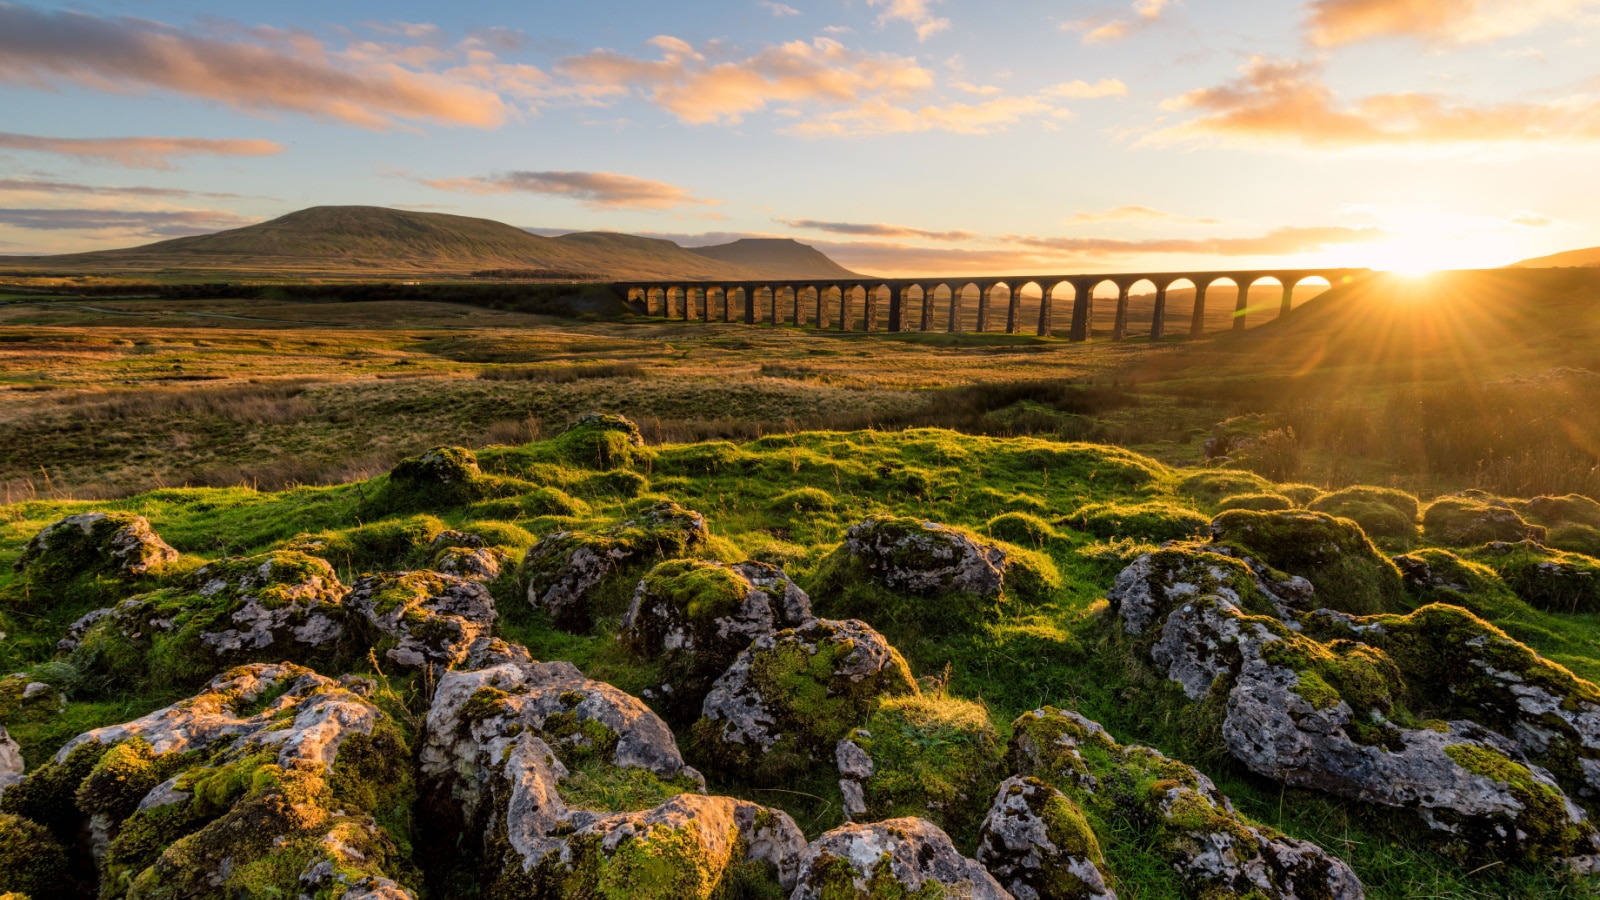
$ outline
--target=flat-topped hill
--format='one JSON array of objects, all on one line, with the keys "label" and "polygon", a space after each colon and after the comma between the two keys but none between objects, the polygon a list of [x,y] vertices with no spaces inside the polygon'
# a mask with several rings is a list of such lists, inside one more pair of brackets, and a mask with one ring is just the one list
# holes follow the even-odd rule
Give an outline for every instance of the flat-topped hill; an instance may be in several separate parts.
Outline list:
[{"label": "flat-topped hill", "polygon": [[670,241],[607,233],[584,233],[553,237],[539,236],[495,220],[367,206],[324,206],[301,210],[260,224],[209,234],[183,237],[132,248],[65,255],[6,258],[0,264],[5,269],[93,273],[161,273],[177,271],[350,277],[456,275],[493,271],[600,280],[640,278],[735,279],[849,274],[814,249],[790,242],[771,242],[793,246],[758,254],[730,248],[701,248],[692,252]]}]

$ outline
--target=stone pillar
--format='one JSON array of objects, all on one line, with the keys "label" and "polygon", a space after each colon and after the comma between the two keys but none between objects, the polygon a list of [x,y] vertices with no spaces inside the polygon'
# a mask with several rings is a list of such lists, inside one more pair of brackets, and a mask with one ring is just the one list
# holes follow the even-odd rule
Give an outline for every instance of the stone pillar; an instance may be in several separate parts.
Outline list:
[{"label": "stone pillar", "polygon": [[744,284],[742,287],[744,298],[743,320],[745,324],[756,324],[756,286],[752,284]]},{"label": "stone pillar", "polygon": [[934,311],[934,305],[936,286],[932,287],[922,285],[922,305],[920,319],[920,330],[927,333],[933,329]]},{"label": "stone pillar", "polygon": [[1299,279],[1287,280],[1282,281],[1283,287],[1283,292],[1280,309],[1279,318],[1286,316],[1291,312],[1292,308],[1294,291]]},{"label": "stone pillar", "polygon": [[1044,337],[1050,336],[1052,321],[1052,306],[1053,302],[1052,293],[1055,286],[1041,282],[1042,295],[1037,324],[1037,335]]},{"label": "stone pillar", "polygon": [[1070,341],[1087,341],[1090,336],[1090,326],[1092,322],[1093,283],[1074,282],[1075,293],[1070,336]]},{"label": "stone pillar", "polygon": [[1020,309],[1020,286],[1013,284],[1010,289],[1007,317],[1006,334],[1016,334]]},{"label": "stone pillar", "polygon": [[825,298],[825,293],[828,288],[826,285],[819,285],[816,289],[814,326],[819,329],[825,329],[828,325],[828,319],[826,309],[824,304]]},{"label": "stone pillar", "polygon": [[1159,341],[1162,337],[1164,332],[1164,322],[1166,311],[1166,301],[1167,285],[1163,284],[1157,286],[1153,312],[1153,316],[1150,334],[1151,342]]},{"label": "stone pillar", "polygon": [[1113,332],[1113,341],[1120,341],[1125,339],[1126,335],[1129,311],[1129,297],[1130,285],[1123,283],[1118,283],[1118,293]]},{"label": "stone pillar", "polygon": [[948,314],[947,332],[954,333],[958,331],[960,323],[960,314],[964,287],[958,287],[953,284],[949,287],[951,293]]},{"label": "stone pillar", "polygon": [[792,289],[792,322],[797,328],[802,324],[803,314],[801,297],[803,286],[794,286]]},{"label": "stone pillar", "polygon": [[888,286],[890,293],[888,330],[892,333],[901,332],[904,315],[903,304],[903,286],[898,284]]},{"label": "stone pillar", "polygon": [[989,315],[991,303],[991,293],[993,285],[980,283],[978,286],[979,292],[977,325],[976,330],[980,333],[987,332],[989,325]]},{"label": "stone pillar", "polygon": [[855,286],[841,286],[840,293],[840,313],[837,327],[841,332],[850,330],[851,310],[850,306]]},{"label": "stone pillar", "polygon": [[1243,332],[1246,327],[1246,313],[1250,288],[1256,279],[1252,278],[1245,280],[1236,280],[1238,287],[1238,293],[1232,327],[1233,332]]},{"label": "stone pillar", "polygon": [[1195,297],[1191,323],[1190,338],[1198,338],[1204,335],[1205,324],[1205,313],[1206,293],[1210,282],[1202,283],[1197,280],[1191,280],[1195,287]]}]

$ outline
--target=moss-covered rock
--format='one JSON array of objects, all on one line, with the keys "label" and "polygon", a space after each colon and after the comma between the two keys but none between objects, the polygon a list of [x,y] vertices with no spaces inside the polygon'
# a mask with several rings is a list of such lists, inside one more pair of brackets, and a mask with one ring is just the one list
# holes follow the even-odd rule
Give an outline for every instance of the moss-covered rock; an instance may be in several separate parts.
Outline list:
[{"label": "moss-covered rock", "polygon": [[1551,549],[1530,541],[1513,542],[1495,542],[1485,545],[1472,555],[1496,572],[1508,587],[1523,601],[1536,608],[1566,613],[1590,613],[1600,611],[1600,560],[1580,554]]},{"label": "moss-covered rock", "polygon": [[622,415],[591,413],[576,418],[550,445],[564,461],[597,470],[625,469],[648,457],[643,438],[636,424]]},{"label": "moss-covered rock", "polygon": [[1346,488],[1323,495],[1309,505],[1310,509],[1357,522],[1369,537],[1405,541],[1415,540],[1418,533],[1417,519],[1419,504],[1413,495],[1394,489],[1364,486]]},{"label": "moss-covered rock", "polygon": [[1469,547],[1497,541],[1543,541],[1547,532],[1543,526],[1529,524],[1513,508],[1498,501],[1489,502],[1473,497],[1457,495],[1438,499],[1429,505],[1423,515],[1424,534],[1427,539],[1449,547]]},{"label": "moss-covered rock", "polygon": [[1313,511],[1264,512],[1235,510],[1220,514],[1211,524],[1213,542],[1237,547],[1273,568],[1306,578],[1315,588],[1318,604],[1358,615],[1402,609],[1403,589],[1396,564],[1380,553],[1356,523]]},{"label": "moss-covered rock", "polygon": [[1207,534],[1210,518],[1193,509],[1159,501],[1138,503],[1107,502],[1086,505],[1070,516],[1058,522],[1101,538],[1131,538],[1156,542],[1194,539]]},{"label": "moss-covered rock", "polygon": [[125,512],[89,512],[68,516],[44,528],[29,540],[14,565],[17,571],[25,573],[29,580],[38,583],[97,575],[125,578],[144,576],[176,560],[179,553],[157,535],[143,516]]},{"label": "moss-covered rock", "polygon": [[806,849],[792,900],[919,900],[954,896],[968,900],[1006,900],[1009,895],[980,864],[959,854],[947,835],[931,823],[915,818],[899,818],[870,824],[850,824],[823,834]]},{"label": "moss-covered rock", "polygon": [[1217,505],[1218,509],[1223,511],[1236,509],[1266,511],[1277,511],[1295,508],[1296,504],[1289,497],[1273,492],[1268,493],[1251,493],[1231,495],[1222,499]]},{"label": "moss-covered rock", "polygon": [[634,654],[657,662],[661,680],[645,693],[674,720],[695,719],[712,684],[756,638],[803,624],[812,617],[809,598],[778,567],[753,562],[731,565],[706,560],[672,560],[655,565],[639,583],[619,635]]},{"label": "moss-covered rock", "polygon": [[671,502],[663,502],[602,532],[562,531],[543,538],[529,550],[522,563],[521,574],[527,585],[527,598],[534,607],[547,613],[558,627],[575,632],[587,632],[596,614],[618,614],[624,610],[620,603],[615,610],[601,601],[606,583],[614,583],[649,561],[690,555],[705,545],[710,536],[703,516]]},{"label": "moss-covered rock", "polygon": [[1461,606],[1478,615],[1491,619],[1514,615],[1526,607],[1491,567],[1461,557],[1451,551],[1435,548],[1423,548],[1392,557],[1400,571],[1408,595],[1419,605],[1443,603]]},{"label": "moss-covered rock", "polygon": [[389,473],[386,492],[395,508],[420,509],[439,509],[462,505],[482,499],[489,494],[489,479],[482,472],[475,454],[466,448],[441,446],[401,461]]},{"label": "moss-covered rock", "polygon": [[1512,505],[1527,519],[1538,524],[1550,527],[1566,524],[1600,528],[1600,502],[1579,494],[1569,494],[1561,496],[1539,496]]},{"label": "moss-covered rock", "polygon": [[1308,508],[1326,492],[1314,485],[1290,483],[1275,485],[1274,490],[1278,493],[1291,499],[1297,507]]},{"label": "moss-covered rock", "polygon": [[1317,897],[1356,900],[1364,895],[1359,879],[1343,861],[1308,842],[1296,840],[1243,817],[1205,775],[1150,748],[1118,744],[1101,726],[1071,712],[1045,707],[1020,716],[1013,725],[1007,760],[1012,770],[1051,785],[1099,821],[1138,834],[1137,840],[1174,867],[1191,895],[1210,898],[1280,898]]},{"label": "moss-covered rock", "polygon": [[0,813],[0,891],[17,893],[38,900],[72,896],[75,888],[65,849],[45,827],[14,814]]},{"label": "moss-covered rock", "polygon": [[[860,729],[853,730],[835,749],[847,808],[853,795],[860,797],[860,808],[846,810],[855,821],[870,821],[911,816],[930,820],[963,845],[972,845],[995,783],[999,780],[1003,748],[986,709],[981,704],[942,695],[926,694],[885,698]],[[868,761],[864,766],[855,752],[860,752]]]},{"label": "moss-covered rock", "polygon": [[706,697],[701,720],[694,727],[694,742],[701,753],[728,771],[769,785],[831,760],[836,742],[868,719],[884,698],[919,693],[906,662],[883,636],[861,621],[815,619],[797,628],[759,638],[739,656]]},{"label": "moss-covered rock", "polygon": [[1035,777],[1014,776],[1001,783],[983,823],[976,857],[1014,897],[1030,897],[1039,900],[1110,900],[1114,898],[1100,845],[1081,809],[1065,795]]},{"label": "moss-covered rock", "polygon": [[344,602],[351,616],[357,618],[372,643],[380,646],[389,660],[408,667],[450,668],[464,662],[474,642],[487,635],[497,618],[492,594],[480,583],[440,572],[416,571],[365,576],[356,582]]},{"label": "moss-covered rock", "polygon": [[1275,491],[1275,483],[1252,472],[1227,469],[1206,469],[1183,476],[1176,485],[1177,492],[1205,504],[1214,504],[1229,496],[1252,493],[1270,493]]},{"label": "moss-covered rock", "polygon": [[986,532],[994,538],[1024,547],[1043,549],[1051,542],[1059,538],[1060,534],[1049,522],[1033,514],[1022,512],[1008,512],[991,518],[985,525]]},{"label": "moss-covered rock", "polygon": [[369,572],[411,569],[425,564],[435,551],[433,541],[448,530],[443,521],[429,514],[416,514],[367,523],[351,528],[297,535],[283,545],[284,549],[322,558],[347,573],[359,574]]}]

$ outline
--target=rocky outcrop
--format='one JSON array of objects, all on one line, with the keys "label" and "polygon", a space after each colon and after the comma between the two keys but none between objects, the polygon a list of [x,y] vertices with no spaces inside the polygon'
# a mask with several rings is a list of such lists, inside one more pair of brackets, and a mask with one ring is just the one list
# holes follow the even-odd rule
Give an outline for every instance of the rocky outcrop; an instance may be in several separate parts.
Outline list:
[{"label": "rocky outcrop", "polygon": [[792,900],[839,900],[893,896],[947,896],[981,900],[1010,900],[1010,896],[982,865],[959,854],[946,834],[928,822],[914,818],[899,818],[871,824],[850,824],[825,833],[806,848]]},{"label": "rocky outcrop", "polygon": [[1542,541],[1547,533],[1543,526],[1529,524],[1509,504],[1490,498],[1457,495],[1440,498],[1429,505],[1423,515],[1424,535],[1429,539],[1449,547],[1470,547],[1493,541],[1517,542],[1525,540]]},{"label": "rocky outcrop", "polygon": [[124,578],[140,577],[178,558],[178,552],[161,539],[143,516],[124,512],[89,512],[68,516],[44,528],[29,541],[15,564],[16,569],[43,578],[70,579],[85,575],[102,574]]},{"label": "rocky outcrop", "polygon": [[730,566],[715,561],[675,560],[658,564],[639,583],[618,635],[635,655],[659,662],[662,680],[645,693],[667,710],[694,718],[713,683],[755,639],[800,625],[812,618],[809,597],[778,568],[754,561]]},{"label": "rocky outcrop", "polygon": [[1015,775],[1002,783],[982,824],[977,859],[1016,900],[1115,900],[1116,893],[1109,887],[1100,845],[1079,808],[1065,795],[1036,778]]},{"label": "rocky outcrop", "polygon": [[469,580],[487,583],[499,578],[506,562],[506,557],[502,552],[494,548],[483,547],[472,549],[461,547],[450,547],[439,552],[434,558],[432,565],[434,570]]},{"label": "rocky outcrop", "polygon": [[1402,609],[1404,593],[1397,568],[1387,557],[1381,554],[1355,522],[1321,513],[1300,510],[1260,511],[1237,509],[1219,514],[1211,525],[1213,543],[1233,547],[1268,567],[1309,580],[1321,605],[1355,614],[1368,614]]},{"label": "rocky outcrop", "polygon": [[[1297,632],[1291,625],[1249,606],[1249,592],[1236,589],[1252,575],[1247,567],[1228,580],[1235,589],[1220,589],[1214,560],[1201,553],[1173,550],[1142,557],[1120,575],[1111,600],[1138,652],[1197,704],[1227,691],[1220,736],[1229,753],[1253,771],[1282,782],[1386,806],[1416,810],[1428,826],[1463,852],[1530,860],[1592,855],[1600,845],[1582,811],[1569,801],[1553,777],[1531,761],[1516,743],[1472,721],[1437,721],[1420,728],[1398,720],[1397,702],[1407,688],[1400,669],[1383,649],[1348,639],[1325,644]],[[1150,591],[1153,570],[1163,571],[1163,590]],[[1322,619],[1350,622],[1364,621],[1325,610]]]},{"label": "rocky outcrop", "polygon": [[361,617],[369,629],[395,643],[386,653],[387,658],[408,667],[450,668],[465,661],[474,642],[488,634],[497,617],[492,596],[481,583],[437,572],[423,571],[365,576],[357,581],[344,602],[351,615]]},{"label": "rocky outcrop", "polygon": [[559,628],[582,632],[588,629],[595,611],[591,607],[604,580],[624,569],[654,559],[668,559],[684,555],[704,544],[710,535],[702,515],[666,501],[601,533],[562,531],[543,538],[529,550],[522,564],[522,573],[528,584],[528,600],[535,608],[547,612]]},{"label": "rocky outcrop", "polygon": [[20,747],[12,737],[4,726],[0,726],[0,798],[7,789],[23,780],[25,766]]},{"label": "rocky outcrop", "polygon": [[851,556],[868,572],[890,589],[919,594],[963,592],[983,597],[997,596],[1002,590],[1007,561],[1006,553],[1001,548],[946,525],[907,518],[876,516],[847,528],[843,551]]},{"label": "rocky outcrop", "polygon": [[220,656],[275,647],[279,650],[295,643],[316,647],[335,641],[344,634],[343,615],[339,604],[346,590],[329,564],[319,558],[291,552],[280,551],[242,559],[228,559],[205,566],[195,574],[197,596],[217,606],[212,618],[214,629],[200,633],[200,642]]},{"label": "rocky outcrop", "polygon": [[99,869],[103,896],[297,895],[309,879],[298,870],[265,864],[267,859],[322,858],[329,863],[313,881],[339,880],[349,887],[395,885],[407,866],[394,838],[373,817],[408,802],[411,780],[409,755],[395,723],[363,697],[372,687],[358,678],[337,682],[298,666],[255,664],[234,668],[215,679],[198,695],[135,720],[90,731],[67,742],[54,757],[0,799],[9,812],[39,817],[63,834],[84,828]]},{"label": "rocky outcrop", "polygon": [[701,720],[694,725],[695,744],[721,765],[758,781],[773,782],[832,760],[836,742],[867,719],[883,697],[918,693],[905,659],[877,632],[861,621],[814,619],[799,627],[757,639],[716,682],[703,703]]},{"label": "rocky outcrop", "polygon": [[1140,832],[1139,841],[1170,863],[1194,896],[1272,898],[1276,900],[1358,900],[1364,895],[1359,880],[1346,864],[1310,843],[1293,839],[1243,817],[1205,775],[1150,748],[1118,744],[1101,726],[1074,713],[1047,707],[1022,715],[1015,722],[1008,758],[1013,770],[1051,785],[1083,808],[1093,808],[1104,820],[1124,822]]}]

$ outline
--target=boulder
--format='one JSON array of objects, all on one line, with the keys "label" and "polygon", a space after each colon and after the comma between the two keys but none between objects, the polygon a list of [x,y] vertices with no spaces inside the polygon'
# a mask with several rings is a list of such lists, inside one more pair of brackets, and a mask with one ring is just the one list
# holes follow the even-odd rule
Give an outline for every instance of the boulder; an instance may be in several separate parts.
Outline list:
[{"label": "boulder", "polygon": [[1497,541],[1486,544],[1473,555],[1496,572],[1508,587],[1522,600],[1535,608],[1565,613],[1591,613],[1600,611],[1600,560],[1582,554],[1553,550],[1532,541],[1506,542]]},{"label": "boulder", "polygon": [[[38,816],[62,834],[85,833],[100,870],[102,896],[298,895],[311,859],[326,855],[331,842],[358,850],[368,875],[394,881],[409,867],[398,848],[409,836],[389,834],[375,819],[409,803],[411,789],[410,755],[395,723],[363,697],[372,686],[358,679],[336,682],[296,665],[252,664],[220,674],[199,695],[126,723],[99,728],[75,737],[0,800],[9,812]],[[348,865],[329,875],[354,875]]]},{"label": "boulder", "polygon": [[407,667],[451,668],[465,661],[474,642],[489,633],[497,617],[492,596],[481,583],[438,572],[420,571],[365,576],[358,580],[344,602],[351,615],[361,617],[369,629],[395,643],[385,653],[387,658]]},{"label": "boulder", "polygon": [[16,569],[38,579],[71,579],[86,575],[105,575],[121,578],[139,577],[177,559],[179,553],[157,535],[143,516],[124,512],[89,512],[68,516],[44,528],[28,542],[15,564]]},{"label": "boulder", "polygon": [[1102,820],[1120,822],[1138,833],[1137,841],[1167,861],[1184,881],[1188,894],[1205,897],[1270,898],[1274,900],[1358,900],[1364,895],[1359,880],[1346,864],[1311,843],[1294,839],[1244,818],[1205,775],[1148,747],[1120,745],[1099,725],[1072,712],[1046,707],[1022,715],[1015,721],[1008,757],[1014,770],[1050,785],[1085,809],[1093,809]]},{"label": "boulder", "polygon": [[772,784],[831,758],[837,741],[867,720],[883,698],[919,692],[906,662],[883,636],[861,621],[814,619],[798,627],[756,639],[717,681],[703,703],[701,720],[693,727],[696,745],[725,768],[757,780]]},{"label": "boulder", "polygon": [[1034,777],[1014,776],[1002,782],[983,822],[976,858],[1016,900],[1115,900],[1116,893],[1109,888],[1104,859],[1097,839],[1078,806],[1060,792]]},{"label": "boulder", "polygon": [[627,466],[645,455],[643,438],[636,424],[620,414],[588,413],[573,421],[552,443],[563,460],[593,469],[604,470]]},{"label": "boulder", "polygon": [[1388,558],[1381,554],[1355,522],[1321,513],[1299,510],[1269,512],[1233,509],[1214,518],[1211,528],[1213,543],[1232,546],[1269,567],[1307,579],[1315,589],[1321,605],[1357,614],[1397,611],[1403,607],[1404,596],[1398,570]]},{"label": "boulder", "polygon": [[847,529],[843,550],[889,589],[910,593],[928,595],[964,591],[980,597],[997,597],[1002,591],[1007,558],[1003,549],[943,524],[902,517],[874,516]]},{"label": "boulder", "polygon": [[66,850],[50,831],[36,822],[8,813],[0,813],[0,900],[47,900],[76,896],[85,886],[76,884]]},{"label": "boulder", "polygon": [[657,565],[639,582],[618,636],[634,654],[658,662],[662,680],[645,694],[678,718],[696,716],[712,684],[755,639],[803,624],[812,618],[809,597],[778,568],[757,561],[734,565],[698,560],[671,560]]},{"label": "boulder", "polygon": [[522,573],[528,584],[528,601],[537,609],[547,612],[558,627],[575,632],[587,631],[594,617],[597,596],[605,580],[622,570],[652,560],[679,557],[702,546],[710,537],[703,515],[665,501],[603,532],[562,531],[545,537],[529,550],[522,563]]},{"label": "boulder", "polygon": [[[1179,684],[1190,701],[1202,704],[1226,693],[1220,736],[1229,754],[1253,771],[1281,782],[1376,804],[1416,810],[1428,827],[1461,852],[1537,862],[1560,857],[1592,855],[1597,844],[1594,830],[1548,772],[1533,763],[1515,743],[1472,721],[1440,721],[1413,725],[1397,719],[1407,685],[1397,664],[1382,648],[1349,639],[1324,643],[1298,633],[1292,624],[1241,606],[1239,592],[1213,589],[1210,579],[1215,562],[1202,554],[1168,550],[1164,564],[1142,558],[1119,575],[1113,601],[1127,635],[1160,675]],[[1165,568],[1176,587],[1158,596],[1145,589],[1151,568]],[[1325,610],[1320,616],[1339,620],[1343,614]]]},{"label": "boulder", "polygon": [[849,824],[825,833],[806,848],[795,889],[789,900],[869,900],[881,897],[960,897],[969,900],[1010,900],[1010,896],[980,864],[959,854],[946,834],[927,821],[911,817],[869,824]]},{"label": "boulder", "polygon": [[1470,547],[1493,541],[1519,542],[1524,540],[1541,541],[1546,537],[1546,528],[1529,524],[1514,509],[1500,501],[1472,496],[1455,495],[1438,499],[1428,506],[1423,516],[1424,535],[1431,541],[1450,547]]},{"label": "boulder", "polygon": [[432,564],[433,570],[469,580],[486,583],[494,581],[500,577],[507,559],[499,549],[485,547],[474,549],[462,547],[451,547],[440,551],[434,558]]},{"label": "boulder", "polygon": [[210,616],[213,630],[201,631],[199,641],[220,656],[272,647],[281,655],[285,647],[296,643],[316,647],[336,641],[344,634],[343,613],[339,603],[346,590],[329,564],[320,558],[283,550],[249,558],[224,560],[207,565],[195,574],[196,594],[216,607]]},{"label": "boulder", "polygon": [[20,747],[4,726],[0,726],[0,797],[3,797],[5,790],[23,780],[25,764]]}]

